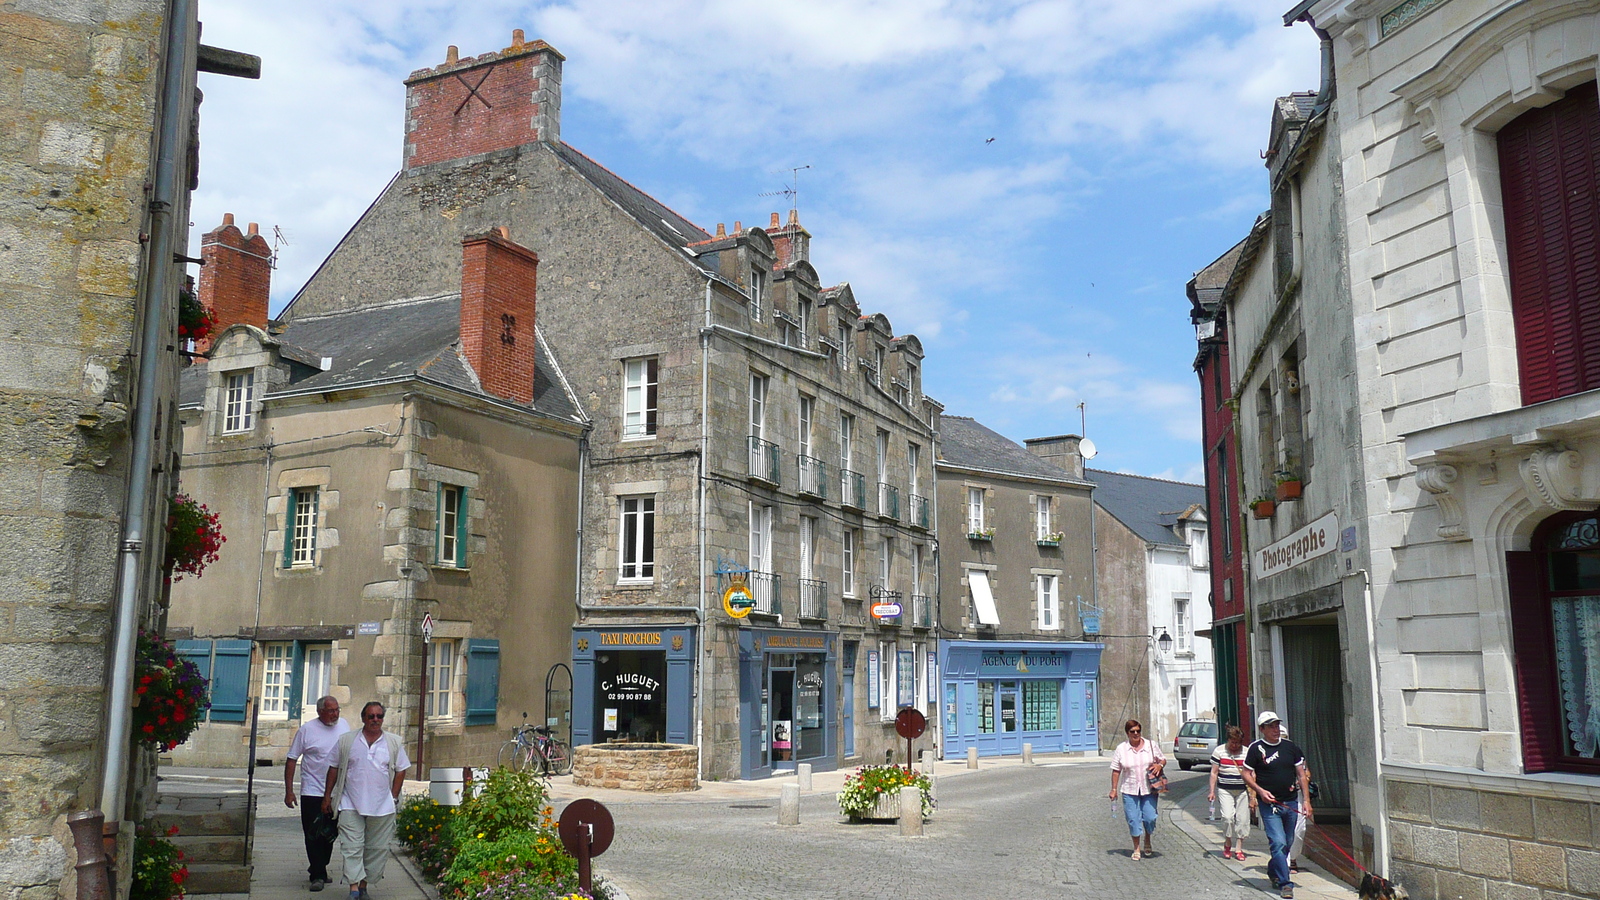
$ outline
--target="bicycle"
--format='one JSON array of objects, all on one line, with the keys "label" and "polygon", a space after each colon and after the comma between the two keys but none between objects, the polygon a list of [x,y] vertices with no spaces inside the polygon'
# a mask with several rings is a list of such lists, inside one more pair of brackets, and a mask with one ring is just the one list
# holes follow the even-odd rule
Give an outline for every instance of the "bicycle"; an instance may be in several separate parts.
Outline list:
[{"label": "bicycle", "polygon": [[567,744],[554,736],[549,726],[524,724],[514,731],[512,739],[503,744],[498,755],[498,763],[518,772],[535,765],[540,775],[566,775],[572,771],[572,756],[570,748]]}]

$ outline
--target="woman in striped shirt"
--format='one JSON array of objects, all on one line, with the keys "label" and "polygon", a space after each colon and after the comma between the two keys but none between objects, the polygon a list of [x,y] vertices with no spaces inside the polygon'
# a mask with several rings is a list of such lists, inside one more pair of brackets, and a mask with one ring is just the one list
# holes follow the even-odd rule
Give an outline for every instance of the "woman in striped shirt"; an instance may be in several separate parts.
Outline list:
[{"label": "woman in striped shirt", "polygon": [[1217,806],[1224,824],[1223,857],[1242,861],[1247,857],[1242,846],[1250,830],[1251,813],[1256,809],[1256,800],[1247,789],[1241,772],[1246,749],[1242,728],[1236,725],[1229,725],[1226,730],[1226,742],[1215,747],[1212,753],[1212,768],[1208,799]]}]

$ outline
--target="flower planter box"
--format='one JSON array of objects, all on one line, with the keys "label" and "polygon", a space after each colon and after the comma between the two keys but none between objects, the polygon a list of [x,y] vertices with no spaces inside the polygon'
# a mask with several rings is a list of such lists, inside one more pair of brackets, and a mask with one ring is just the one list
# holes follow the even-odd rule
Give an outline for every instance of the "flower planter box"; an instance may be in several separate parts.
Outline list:
[{"label": "flower planter box", "polygon": [[[897,792],[880,794],[871,808],[863,813],[848,816],[852,822],[869,821],[897,821],[900,816],[900,798]],[[924,816],[925,821],[930,816]]]},{"label": "flower planter box", "polygon": [[1302,482],[1298,480],[1292,480],[1277,483],[1275,495],[1277,501],[1281,501],[1297,499],[1302,496],[1303,486]]},{"label": "flower planter box", "polygon": [[993,532],[970,532],[966,535],[970,540],[979,541],[992,541],[993,536]]},{"label": "flower planter box", "polygon": [[1253,515],[1259,519],[1266,519],[1270,518],[1274,515],[1276,503],[1272,500],[1258,502],[1251,507]]},{"label": "flower planter box", "polygon": [[1043,547],[1055,548],[1060,546],[1060,540],[1038,539],[1036,542],[1038,546]]}]

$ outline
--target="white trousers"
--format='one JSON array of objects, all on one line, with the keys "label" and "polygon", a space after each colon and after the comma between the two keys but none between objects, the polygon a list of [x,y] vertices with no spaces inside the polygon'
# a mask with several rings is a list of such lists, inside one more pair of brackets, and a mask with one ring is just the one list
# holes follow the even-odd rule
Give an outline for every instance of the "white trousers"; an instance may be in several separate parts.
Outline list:
[{"label": "white trousers", "polygon": [[339,814],[339,826],[341,850],[344,862],[345,881],[354,887],[364,880],[371,885],[382,878],[395,828],[396,815],[392,813],[385,816],[364,816],[352,810],[342,810]]},{"label": "white trousers", "polygon": [[1231,841],[1234,847],[1242,849],[1242,844],[1251,831],[1248,788],[1230,789],[1219,786],[1216,792],[1218,813],[1223,822],[1224,836]]}]

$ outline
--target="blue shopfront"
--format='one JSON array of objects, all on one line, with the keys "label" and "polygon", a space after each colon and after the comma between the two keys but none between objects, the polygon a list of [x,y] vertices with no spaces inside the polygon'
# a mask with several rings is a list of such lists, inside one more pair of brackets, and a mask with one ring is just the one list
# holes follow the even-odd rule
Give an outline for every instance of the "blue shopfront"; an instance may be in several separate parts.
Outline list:
[{"label": "blue shopfront", "polygon": [[693,627],[618,627],[605,629],[575,629],[573,633],[573,703],[572,744],[581,745],[620,740],[690,744],[693,721],[694,635]]},{"label": "blue shopfront", "polygon": [[801,761],[811,764],[816,772],[837,768],[835,712],[836,696],[836,633],[786,629],[743,629],[739,633],[741,752],[741,777],[745,779],[767,777],[778,771],[793,770]]},{"label": "blue shopfront", "polygon": [[964,755],[969,747],[977,747],[980,756],[1020,755],[1023,743],[1031,744],[1035,752],[1098,751],[1098,667],[1103,644],[1078,642],[981,642],[953,641],[940,645],[944,693],[941,704],[945,758]]}]

